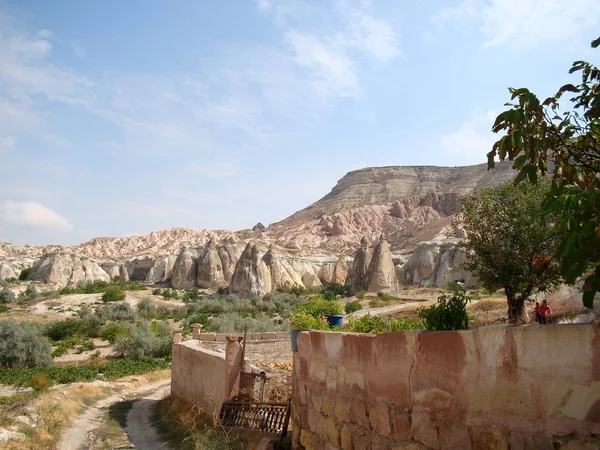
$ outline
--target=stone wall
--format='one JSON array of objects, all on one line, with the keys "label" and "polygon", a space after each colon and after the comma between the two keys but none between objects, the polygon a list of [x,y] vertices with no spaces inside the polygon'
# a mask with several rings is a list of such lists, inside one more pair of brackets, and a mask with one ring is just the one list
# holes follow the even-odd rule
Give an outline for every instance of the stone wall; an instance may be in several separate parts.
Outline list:
[{"label": "stone wall", "polygon": [[172,378],[171,391],[173,396],[191,405],[197,405],[202,409],[212,415],[219,412],[225,396],[226,372],[226,357],[225,353],[214,352],[200,347],[197,341],[191,340],[173,344],[172,369]]},{"label": "stone wall", "polygon": [[594,449],[600,447],[600,326],[595,324],[516,327],[500,326],[460,332],[429,332],[413,331],[378,335],[314,332],[301,332],[298,338],[298,352],[294,354],[293,391],[294,448],[361,449],[549,449]]}]

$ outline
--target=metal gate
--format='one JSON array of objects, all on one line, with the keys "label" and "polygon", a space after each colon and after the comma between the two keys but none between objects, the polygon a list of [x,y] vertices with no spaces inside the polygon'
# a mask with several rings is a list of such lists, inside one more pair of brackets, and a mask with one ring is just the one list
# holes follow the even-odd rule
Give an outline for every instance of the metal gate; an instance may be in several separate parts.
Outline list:
[{"label": "metal gate", "polygon": [[242,402],[228,401],[223,403],[220,413],[220,421],[223,426],[249,429],[268,433],[279,434],[282,440],[286,435],[290,417],[291,403],[255,402]]}]

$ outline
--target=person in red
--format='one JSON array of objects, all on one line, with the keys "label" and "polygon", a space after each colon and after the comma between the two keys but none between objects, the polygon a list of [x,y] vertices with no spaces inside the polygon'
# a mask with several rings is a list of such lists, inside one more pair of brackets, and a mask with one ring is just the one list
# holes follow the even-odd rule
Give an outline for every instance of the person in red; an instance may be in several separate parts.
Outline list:
[{"label": "person in red", "polygon": [[551,314],[551,309],[546,300],[544,300],[538,310],[539,313],[541,317],[541,319],[540,323],[547,324],[547,320]]}]

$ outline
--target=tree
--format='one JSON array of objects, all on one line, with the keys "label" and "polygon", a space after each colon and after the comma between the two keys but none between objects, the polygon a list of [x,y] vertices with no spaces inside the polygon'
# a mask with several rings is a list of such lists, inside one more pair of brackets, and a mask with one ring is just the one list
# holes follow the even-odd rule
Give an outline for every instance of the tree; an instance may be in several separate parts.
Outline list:
[{"label": "tree", "polygon": [[34,367],[51,365],[52,361],[52,347],[48,341],[43,337],[39,328],[34,325],[27,322],[23,322],[19,324],[11,320],[0,321],[0,366],[6,368]]},{"label": "tree", "polygon": [[461,228],[466,236],[461,245],[467,252],[470,258],[464,265],[482,284],[484,288],[496,290],[503,288],[507,298],[509,322],[516,323],[522,315],[524,302],[537,292],[549,291],[560,282],[558,261],[554,257],[559,239],[557,228],[540,207],[549,186],[549,182],[541,182],[534,186],[525,183],[516,187],[509,183],[499,188],[490,188],[480,191],[472,196],[463,198],[454,223],[455,228]]},{"label": "tree", "polygon": [[[530,183],[536,183],[540,175],[552,172],[552,186],[543,204],[544,213],[555,216],[562,234],[562,239],[554,254],[560,261],[560,270],[567,283],[573,284],[583,277],[583,301],[585,306],[592,308],[595,295],[600,289],[600,69],[584,61],[575,61],[569,73],[581,72],[582,80],[579,85],[568,84],[561,87],[556,94],[542,101],[527,89],[508,89],[516,103],[507,103],[511,108],[498,115],[492,130],[504,133],[488,154],[488,167],[493,168],[496,155],[502,161],[506,159],[513,161],[513,168],[520,170],[515,180],[515,185],[527,178]],[[561,110],[559,102],[566,98],[568,102],[566,110]],[[600,47],[600,37],[592,42],[592,48]]]}]

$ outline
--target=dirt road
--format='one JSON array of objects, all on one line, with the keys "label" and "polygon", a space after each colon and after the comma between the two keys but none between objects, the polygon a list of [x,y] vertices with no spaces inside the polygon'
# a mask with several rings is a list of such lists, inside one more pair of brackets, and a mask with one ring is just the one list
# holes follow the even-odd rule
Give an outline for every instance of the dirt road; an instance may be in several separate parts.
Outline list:
[{"label": "dirt road", "polygon": [[[170,388],[170,379],[160,381],[153,384],[144,386],[132,391],[124,391],[119,394],[104,398],[86,410],[74,420],[70,427],[64,432],[57,446],[58,450],[84,450],[89,448],[89,435],[102,426],[105,413],[111,405],[132,398],[140,398],[140,401],[136,401],[128,415],[127,435],[136,448],[141,450],[167,448],[159,440],[156,432],[150,424],[151,407],[158,399],[168,395]],[[133,421],[130,426],[129,420]]]}]

